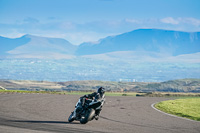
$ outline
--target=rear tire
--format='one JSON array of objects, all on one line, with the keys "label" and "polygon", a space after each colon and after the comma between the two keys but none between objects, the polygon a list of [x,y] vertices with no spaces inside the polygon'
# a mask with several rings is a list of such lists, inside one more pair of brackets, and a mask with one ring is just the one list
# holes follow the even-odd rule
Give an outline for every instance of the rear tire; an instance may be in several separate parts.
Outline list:
[{"label": "rear tire", "polygon": [[95,110],[91,108],[92,109],[90,109],[86,112],[85,116],[80,119],[80,123],[83,124],[85,124],[89,121],[93,119],[91,118],[93,118],[95,114]]}]

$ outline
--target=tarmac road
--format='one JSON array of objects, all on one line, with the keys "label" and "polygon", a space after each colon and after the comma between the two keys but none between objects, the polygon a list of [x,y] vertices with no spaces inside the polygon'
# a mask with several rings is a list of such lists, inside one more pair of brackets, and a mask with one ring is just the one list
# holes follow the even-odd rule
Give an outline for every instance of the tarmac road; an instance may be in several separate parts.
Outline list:
[{"label": "tarmac road", "polygon": [[104,132],[123,133],[200,133],[200,122],[191,121],[182,119],[175,117],[170,116],[163,113],[159,112],[151,107],[152,104],[163,100],[167,100],[167,98],[134,97],[128,97],[124,96],[118,97],[106,97],[106,103],[100,115],[101,116],[98,121],[94,120],[84,125],[78,122],[68,123],[68,117],[73,110],[76,103],[80,96],[76,95],[63,95],[41,94],[0,94],[0,133],[47,133],[51,132],[70,133],[80,132],[83,133],[100,133]]}]

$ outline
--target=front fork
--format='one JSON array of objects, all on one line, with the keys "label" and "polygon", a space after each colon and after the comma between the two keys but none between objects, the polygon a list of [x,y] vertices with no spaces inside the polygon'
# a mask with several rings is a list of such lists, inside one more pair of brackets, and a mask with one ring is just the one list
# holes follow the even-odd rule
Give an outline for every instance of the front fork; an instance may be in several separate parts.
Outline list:
[{"label": "front fork", "polygon": [[73,118],[76,118],[77,112],[77,110],[81,103],[81,102],[80,98],[79,100],[76,104],[75,109],[73,112]]}]

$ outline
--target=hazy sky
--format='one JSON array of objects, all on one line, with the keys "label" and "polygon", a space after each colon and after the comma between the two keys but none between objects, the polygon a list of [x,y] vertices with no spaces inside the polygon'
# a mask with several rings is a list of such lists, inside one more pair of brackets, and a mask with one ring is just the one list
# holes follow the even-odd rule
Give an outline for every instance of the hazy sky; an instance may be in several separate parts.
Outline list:
[{"label": "hazy sky", "polygon": [[200,0],[0,0],[0,36],[9,37],[19,37],[25,34],[29,34],[50,37],[64,38],[74,44],[79,44],[86,41],[96,41],[101,38],[111,35],[114,35],[130,31],[141,28],[154,28],[175,30],[184,31],[200,31]]}]

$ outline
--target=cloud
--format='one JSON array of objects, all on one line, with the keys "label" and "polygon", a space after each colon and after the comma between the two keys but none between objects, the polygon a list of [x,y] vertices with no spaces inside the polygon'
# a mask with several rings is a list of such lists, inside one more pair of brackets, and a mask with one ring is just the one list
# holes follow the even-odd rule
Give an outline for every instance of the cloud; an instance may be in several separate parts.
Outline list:
[{"label": "cloud", "polygon": [[47,20],[56,20],[58,18],[54,17],[48,17]]},{"label": "cloud", "polygon": [[38,20],[34,18],[28,17],[24,19],[24,22],[27,23],[39,23],[39,20]]},{"label": "cloud", "polygon": [[67,30],[72,30],[76,28],[76,24],[75,24],[71,22],[65,21],[67,22],[63,22],[59,24],[61,26],[59,27]]},{"label": "cloud", "polygon": [[141,22],[142,21],[135,19],[131,19],[127,18],[126,17],[125,22],[129,23],[133,23],[140,24]]},{"label": "cloud", "polygon": [[179,18],[180,21],[187,24],[191,24],[195,26],[200,26],[200,20],[199,19],[191,18]]},{"label": "cloud", "polygon": [[200,20],[195,18],[184,18],[178,17],[180,18],[165,17],[167,18],[160,19],[160,22],[174,25],[178,25],[179,23],[179,25],[184,24],[196,26],[200,26]]},{"label": "cloud", "polygon": [[160,20],[162,23],[172,24],[175,25],[179,24],[179,21],[171,17],[166,17],[168,18],[164,18]]}]

